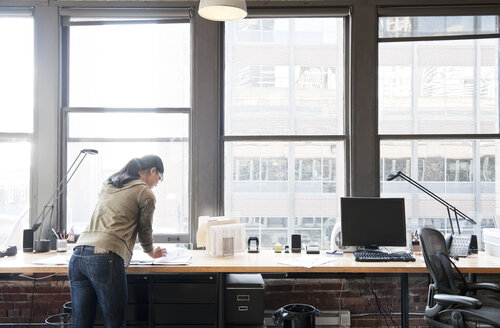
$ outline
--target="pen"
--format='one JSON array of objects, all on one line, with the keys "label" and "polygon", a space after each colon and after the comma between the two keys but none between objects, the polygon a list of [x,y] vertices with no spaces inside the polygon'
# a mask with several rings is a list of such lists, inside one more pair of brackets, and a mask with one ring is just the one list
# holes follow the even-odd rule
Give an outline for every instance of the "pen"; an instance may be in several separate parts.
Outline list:
[{"label": "pen", "polygon": [[61,239],[60,238],[54,229],[55,228],[51,228],[52,231],[55,235],[57,239]]}]

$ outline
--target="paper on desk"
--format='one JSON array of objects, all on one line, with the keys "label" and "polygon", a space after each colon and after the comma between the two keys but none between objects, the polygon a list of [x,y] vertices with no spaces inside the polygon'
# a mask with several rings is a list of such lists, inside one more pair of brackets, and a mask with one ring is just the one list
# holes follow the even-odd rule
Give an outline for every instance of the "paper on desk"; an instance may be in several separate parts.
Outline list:
[{"label": "paper on desk", "polygon": [[291,258],[291,259],[279,261],[278,264],[282,264],[292,266],[310,268],[317,266],[319,266],[335,260],[334,258],[321,256],[322,257],[318,257],[304,256],[306,257]]},{"label": "paper on desk", "polygon": [[50,257],[38,260],[32,262],[33,264],[46,265],[66,265],[69,263],[70,257],[71,256],[52,256],[54,257]]},{"label": "paper on desk", "polygon": [[139,251],[134,252],[131,261],[130,265],[147,264],[170,265],[187,265],[191,263],[192,257],[190,253],[187,249],[180,247],[174,247],[172,248],[167,248],[167,255],[161,258],[153,259],[150,256],[143,252]]}]

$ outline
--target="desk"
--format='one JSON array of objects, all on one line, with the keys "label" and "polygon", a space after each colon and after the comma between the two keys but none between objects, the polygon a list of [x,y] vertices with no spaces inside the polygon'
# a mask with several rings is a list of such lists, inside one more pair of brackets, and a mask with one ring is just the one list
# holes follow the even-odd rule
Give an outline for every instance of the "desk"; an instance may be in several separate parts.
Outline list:
[{"label": "desk", "polygon": [[[210,257],[203,251],[192,251],[193,260],[191,264],[187,266],[150,265],[135,265],[128,268],[127,273],[136,274],[165,273],[231,273],[235,272],[258,273],[342,273],[399,274],[401,281],[401,297],[402,327],[409,327],[408,308],[408,274],[415,273],[428,273],[422,255],[416,255],[416,262],[356,262],[352,254],[347,253],[342,256],[331,256],[332,262],[316,267],[309,268],[279,264],[280,261],[305,256],[309,257],[328,256],[323,254],[317,255],[307,255],[303,253],[277,254],[271,251],[262,251],[256,254],[243,253],[228,257]],[[63,253],[49,252],[36,254],[26,253],[20,253],[14,257],[8,257],[0,258],[0,273],[20,273],[24,274],[43,273],[53,273],[67,275],[67,265],[36,265],[31,262],[56,256],[64,258],[70,257],[70,253]],[[500,259],[483,253],[476,255],[472,255],[455,262],[463,273],[484,274],[500,274]]]},{"label": "desk", "polygon": [[[351,253],[347,253],[342,256],[321,255],[308,255],[301,253],[278,254],[271,251],[264,251],[254,254],[242,253],[227,257],[213,257],[200,250],[192,251],[193,261],[189,266],[149,265],[133,265],[128,268],[127,273],[139,273],[194,272],[205,272],[228,273],[234,272],[261,273],[363,273],[428,273],[425,264],[421,255],[416,255],[416,262],[356,262]],[[69,258],[71,253],[58,253],[52,251],[45,253],[19,253],[13,257],[6,257],[0,258],[0,273],[20,273],[24,274],[43,273],[67,274],[67,265],[34,265],[33,261],[54,257]],[[463,273],[491,274],[500,273],[500,258],[481,253],[454,261]],[[307,256],[308,257],[326,256],[331,257],[333,261],[318,267],[308,268],[278,264],[279,261]]]}]

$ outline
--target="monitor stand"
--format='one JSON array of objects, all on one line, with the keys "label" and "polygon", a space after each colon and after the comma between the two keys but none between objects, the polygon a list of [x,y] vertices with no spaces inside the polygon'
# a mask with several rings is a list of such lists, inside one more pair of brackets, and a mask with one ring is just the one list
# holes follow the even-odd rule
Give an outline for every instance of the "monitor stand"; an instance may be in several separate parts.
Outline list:
[{"label": "monitor stand", "polygon": [[362,248],[358,249],[358,251],[382,253],[388,253],[384,250],[383,250],[378,246],[363,246]]}]

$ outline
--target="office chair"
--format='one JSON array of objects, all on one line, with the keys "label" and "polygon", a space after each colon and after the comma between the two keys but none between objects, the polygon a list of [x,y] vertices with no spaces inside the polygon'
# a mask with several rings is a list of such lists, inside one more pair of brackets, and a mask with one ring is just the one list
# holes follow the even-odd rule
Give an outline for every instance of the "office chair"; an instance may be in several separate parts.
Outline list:
[{"label": "office chair", "polygon": [[467,323],[485,324],[495,327],[500,327],[500,302],[483,296],[468,296],[467,293],[479,290],[486,290],[500,293],[500,285],[492,283],[468,283],[463,275],[449,257],[444,237],[439,231],[431,228],[420,228],[419,233],[424,259],[433,281],[429,286],[427,305],[424,314],[426,322],[432,327],[447,328],[451,327],[456,328],[467,327]]}]

